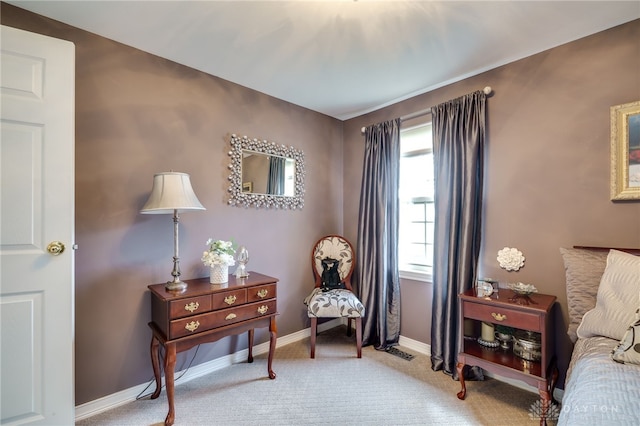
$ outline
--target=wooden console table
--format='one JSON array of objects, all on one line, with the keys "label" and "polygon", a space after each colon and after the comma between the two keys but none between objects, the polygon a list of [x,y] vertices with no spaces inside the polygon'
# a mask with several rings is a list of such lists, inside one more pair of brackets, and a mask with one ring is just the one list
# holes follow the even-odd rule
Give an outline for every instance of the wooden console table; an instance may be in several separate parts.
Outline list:
[{"label": "wooden console table", "polygon": [[165,348],[164,369],[169,410],[165,420],[165,425],[173,425],[175,418],[174,393],[174,372],[177,353],[188,350],[197,345],[216,341],[227,336],[248,332],[248,363],[253,361],[252,349],[255,328],[269,327],[270,339],[267,370],[270,379],[275,379],[276,375],[272,369],[272,362],[276,344],[277,330],[275,318],[277,314],[276,292],[278,279],[250,271],[249,277],[240,279],[230,274],[228,284],[210,284],[209,278],[205,278],[185,281],[188,285],[186,291],[179,293],[166,291],[164,283],[147,286],[151,290],[152,320],[149,324],[152,331],[151,350],[151,357],[156,384],[156,388],[150,399],[156,399],[161,393],[161,374],[159,362],[160,345]]}]

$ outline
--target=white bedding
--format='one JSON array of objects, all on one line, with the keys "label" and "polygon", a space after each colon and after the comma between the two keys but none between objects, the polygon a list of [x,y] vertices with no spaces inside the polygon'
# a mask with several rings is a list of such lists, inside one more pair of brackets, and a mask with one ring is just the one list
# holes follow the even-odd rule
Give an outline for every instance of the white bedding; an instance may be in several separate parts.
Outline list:
[{"label": "white bedding", "polygon": [[613,361],[610,356],[612,350],[619,342],[605,337],[591,337],[584,339],[578,339],[575,345],[567,374],[567,378],[558,425],[631,425],[635,426],[640,425],[640,365],[622,364]]}]

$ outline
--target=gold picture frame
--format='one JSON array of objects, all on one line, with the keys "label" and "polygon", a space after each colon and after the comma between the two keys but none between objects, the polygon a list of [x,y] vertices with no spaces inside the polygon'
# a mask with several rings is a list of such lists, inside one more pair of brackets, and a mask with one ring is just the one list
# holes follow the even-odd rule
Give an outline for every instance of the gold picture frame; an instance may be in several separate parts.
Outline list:
[{"label": "gold picture frame", "polygon": [[629,103],[610,107],[611,133],[610,151],[611,163],[610,195],[612,201],[625,200],[640,200],[640,100]]}]

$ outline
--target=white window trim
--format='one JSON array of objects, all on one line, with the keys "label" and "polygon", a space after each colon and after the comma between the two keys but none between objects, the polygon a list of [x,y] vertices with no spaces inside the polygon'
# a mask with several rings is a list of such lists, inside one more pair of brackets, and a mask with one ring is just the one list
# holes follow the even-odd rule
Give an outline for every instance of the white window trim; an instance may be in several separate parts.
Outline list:
[{"label": "white window trim", "polygon": [[421,272],[409,270],[402,270],[402,268],[399,272],[399,277],[402,279],[407,279],[415,281],[430,283],[433,281],[432,274],[428,273]]}]

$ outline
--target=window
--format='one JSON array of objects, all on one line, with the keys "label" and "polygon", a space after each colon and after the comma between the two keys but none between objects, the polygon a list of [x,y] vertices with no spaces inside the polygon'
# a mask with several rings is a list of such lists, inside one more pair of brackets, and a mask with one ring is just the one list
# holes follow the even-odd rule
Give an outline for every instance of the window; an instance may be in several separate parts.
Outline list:
[{"label": "window", "polygon": [[400,205],[399,220],[399,253],[400,277],[427,281],[431,281],[433,258],[434,226],[435,211],[434,206],[434,174],[432,140],[432,128],[431,123],[400,130],[400,145],[401,149],[399,201]]}]

